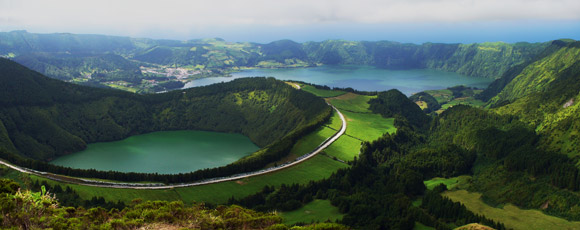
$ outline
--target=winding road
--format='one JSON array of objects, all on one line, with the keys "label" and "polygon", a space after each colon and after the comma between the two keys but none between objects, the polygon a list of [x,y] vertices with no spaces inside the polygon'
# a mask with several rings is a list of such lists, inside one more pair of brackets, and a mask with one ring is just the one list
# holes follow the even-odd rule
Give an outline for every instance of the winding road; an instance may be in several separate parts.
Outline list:
[{"label": "winding road", "polygon": [[185,187],[204,185],[242,179],[261,175],[274,172],[294,166],[303,162],[315,156],[330,145],[345,133],[347,125],[346,121],[342,113],[332,105],[330,105],[338,114],[342,122],[341,129],[323,142],[311,152],[300,157],[293,161],[278,166],[251,172],[232,175],[232,176],[208,179],[196,182],[188,183],[167,185],[161,184],[149,184],[108,182],[92,180],[68,177],[50,173],[38,171],[17,166],[4,161],[0,159],[0,164],[4,165],[20,172],[34,175],[57,181],[74,184],[98,187],[133,189],[167,189]]}]

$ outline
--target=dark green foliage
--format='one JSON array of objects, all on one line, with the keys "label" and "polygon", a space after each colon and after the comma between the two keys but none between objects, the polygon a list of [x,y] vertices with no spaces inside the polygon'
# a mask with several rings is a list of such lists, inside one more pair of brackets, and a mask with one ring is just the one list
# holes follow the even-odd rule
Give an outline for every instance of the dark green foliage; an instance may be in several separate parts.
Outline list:
[{"label": "dark green foliage", "polygon": [[369,101],[370,106],[370,110],[376,113],[380,114],[385,117],[394,117],[397,115],[401,116],[405,118],[413,125],[418,127],[422,127],[426,125],[430,120],[430,119],[417,105],[398,90],[393,89],[385,92],[378,93],[378,97],[374,98]]},{"label": "dark green foliage", "polygon": [[502,91],[505,87],[508,84],[517,76],[522,72],[522,70],[530,64],[541,59],[550,55],[567,45],[566,42],[559,40],[555,40],[551,42],[550,46],[547,47],[536,56],[527,61],[517,65],[515,65],[504,72],[503,73],[500,78],[497,79],[493,82],[481,93],[475,97],[483,101],[488,101]]},{"label": "dark green foliage", "polygon": [[409,97],[409,99],[413,101],[414,102],[420,101],[424,101],[427,105],[427,109],[424,109],[425,113],[429,113],[434,112],[440,109],[442,107],[441,106],[434,97],[427,93],[423,92],[419,92]]},{"label": "dark green foliage", "polygon": [[393,157],[395,156],[388,156],[385,163],[394,167],[411,169],[420,173],[421,173],[423,179],[438,177],[451,177],[464,174],[469,174],[476,156],[473,151],[468,151],[455,145],[446,145],[436,148],[424,148],[413,151],[403,156]]}]

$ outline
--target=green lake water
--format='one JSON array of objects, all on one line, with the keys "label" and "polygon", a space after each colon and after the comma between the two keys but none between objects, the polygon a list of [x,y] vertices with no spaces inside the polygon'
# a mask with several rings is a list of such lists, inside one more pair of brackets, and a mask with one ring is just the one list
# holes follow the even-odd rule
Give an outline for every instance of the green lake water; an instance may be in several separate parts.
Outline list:
[{"label": "green lake water", "polygon": [[463,85],[480,88],[485,88],[494,80],[485,78],[471,77],[455,73],[436,70],[425,69],[403,70],[390,70],[369,66],[342,65],[330,66],[325,66],[306,68],[268,69],[252,69],[239,72],[233,73],[231,77],[224,77],[206,78],[194,80],[186,84],[184,88],[202,86],[222,82],[226,82],[238,78],[258,76],[267,76],[282,80],[293,80],[306,82],[333,87],[338,87],[345,88],[350,87],[358,90],[367,91],[384,91],[392,89],[397,89],[407,95],[426,90],[441,89],[458,85]]},{"label": "green lake water", "polygon": [[227,165],[260,149],[246,137],[240,134],[198,131],[165,131],[133,136],[120,141],[89,144],[86,150],[57,158],[49,163],[75,168],[119,171],[124,172],[138,172],[167,174],[184,173],[206,168],[212,168]]}]

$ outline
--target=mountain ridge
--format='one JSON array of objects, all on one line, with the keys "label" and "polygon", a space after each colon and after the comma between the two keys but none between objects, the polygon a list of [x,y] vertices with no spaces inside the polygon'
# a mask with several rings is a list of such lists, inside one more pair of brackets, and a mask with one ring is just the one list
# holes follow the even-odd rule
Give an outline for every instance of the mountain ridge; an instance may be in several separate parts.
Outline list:
[{"label": "mountain ridge", "polygon": [[[324,64],[346,64],[369,65],[391,69],[425,68],[456,72],[470,76],[493,78],[498,78],[505,70],[530,59],[548,45],[547,43],[512,43],[494,42],[465,44],[426,43],[420,44],[404,43],[389,41],[362,41],[328,40],[317,42],[298,43],[290,40],[280,40],[265,44],[241,42],[227,42],[220,39],[201,39],[185,41],[171,40],[160,40],[99,35],[51,34],[34,34],[20,31],[0,33],[0,55],[16,57],[24,54],[45,53],[83,53],[94,54],[113,53],[128,59],[153,64],[183,66],[202,66],[206,69],[248,67],[303,67]],[[48,76],[62,78],[57,74],[40,71]]]}]

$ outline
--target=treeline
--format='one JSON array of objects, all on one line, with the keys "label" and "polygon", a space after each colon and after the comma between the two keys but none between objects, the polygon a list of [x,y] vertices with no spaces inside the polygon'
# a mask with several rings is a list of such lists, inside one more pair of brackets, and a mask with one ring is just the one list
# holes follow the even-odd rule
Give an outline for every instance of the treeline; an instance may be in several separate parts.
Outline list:
[{"label": "treeline", "polygon": [[[480,223],[498,230],[503,230],[507,228],[502,223],[491,220],[481,215],[475,214],[467,209],[463,204],[455,202],[448,198],[440,195],[440,193],[448,189],[445,184],[440,184],[433,189],[426,192],[422,199],[421,208],[438,218],[448,222],[452,222],[459,223],[459,225],[464,225],[470,223]],[[430,222],[427,218],[424,222]]]}]

